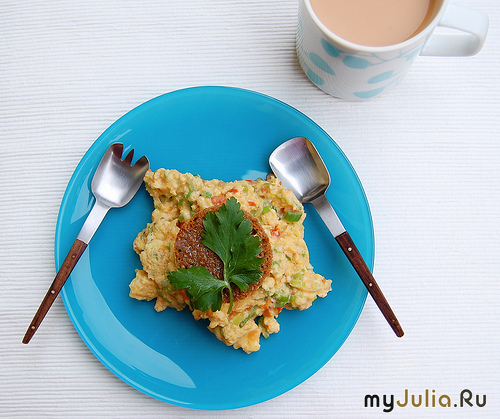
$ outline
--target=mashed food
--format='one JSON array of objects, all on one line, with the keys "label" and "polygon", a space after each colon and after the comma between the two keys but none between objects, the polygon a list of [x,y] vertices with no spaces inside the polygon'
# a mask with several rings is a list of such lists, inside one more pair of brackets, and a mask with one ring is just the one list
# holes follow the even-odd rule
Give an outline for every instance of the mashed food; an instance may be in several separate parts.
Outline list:
[{"label": "mashed food", "polygon": [[[146,188],[154,200],[154,209],[151,222],[138,235],[133,245],[140,258],[142,266],[130,284],[130,296],[135,299],[150,301],[155,299],[155,310],[160,311],[170,307],[179,311],[187,307],[191,309],[195,319],[209,319],[208,329],[229,346],[241,348],[248,353],[260,350],[260,336],[267,338],[270,334],[278,332],[280,327],[276,318],[282,309],[308,309],[317,297],[325,297],[331,289],[331,281],[314,272],[309,262],[309,254],[305,243],[303,222],[305,217],[302,206],[291,191],[282,186],[277,177],[269,176],[267,180],[225,182],[218,180],[203,180],[199,176],[188,173],[184,174],[174,170],[160,169],[156,171],[148,171],[145,177]],[[270,273],[262,278],[261,282],[234,301],[232,309],[228,314],[229,303],[225,301],[217,312],[195,310],[184,290],[173,289],[166,276],[177,269],[174,245],[181,225],[200,211],[220,205],[233,195],[243,210],[256,218],[269,238],[273,256]]]}]

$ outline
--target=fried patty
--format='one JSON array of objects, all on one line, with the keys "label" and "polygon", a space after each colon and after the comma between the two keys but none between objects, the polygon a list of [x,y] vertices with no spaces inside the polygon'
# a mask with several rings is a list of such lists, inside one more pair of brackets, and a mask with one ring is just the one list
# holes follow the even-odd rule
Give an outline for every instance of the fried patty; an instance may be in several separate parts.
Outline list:
[{"label": "fried patty", "polygon": [[[217,254],[207,247],[202,242],[202,233],[204,230],[203,222],[208,212],[216,212],[220,207],[216,206],[198,212],[193,218],[182,224],[174,245],[176,267],[188,269],[192,266],[203,266],[216,278],[223,280],[223,263]],[[257,219],[247,212],[244,211],[244,217],[250,220],[252,225],[252,234],[256,235],[260,238],[261,244],[261,253],[258,255],[264,259],[260,269],[263,273],[261,278],[258,283],[249,284],[249,289],[244,292],[240,290],[238,286],[232,284],[233,299],[236,300],[243,298],[257,288],[262,280],[268,276],[271,269],[273,256],[269,238]],[[223,296],[224,303],[229,301],[229,294],[226,289]]]}]

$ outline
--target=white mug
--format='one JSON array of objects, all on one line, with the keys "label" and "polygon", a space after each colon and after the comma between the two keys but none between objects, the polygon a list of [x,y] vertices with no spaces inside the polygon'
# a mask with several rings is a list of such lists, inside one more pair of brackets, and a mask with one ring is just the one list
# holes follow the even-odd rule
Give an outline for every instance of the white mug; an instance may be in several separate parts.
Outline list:
[{"label": "white mug", "polygon": [[[410,39],[394,45],[378,47],[363,46],[344,40],[328,29],[318,18],[311,7],[310,0],[299,0],[298,23],[296,44],[298,59],[305,73],[314,84],[327,93],[344,100],[361,100],[376,97],[396,85],[406,75],[414,60],[418,55],[437,56],[468,56],[477,54],[482,48],[488,31],[489,23],[487,15],[480,11],[452,4],[447,0],[437,0],[434,15],[426,27]],[[440,26],[454,29],[456,33],[434,33],[435,29]]]}]

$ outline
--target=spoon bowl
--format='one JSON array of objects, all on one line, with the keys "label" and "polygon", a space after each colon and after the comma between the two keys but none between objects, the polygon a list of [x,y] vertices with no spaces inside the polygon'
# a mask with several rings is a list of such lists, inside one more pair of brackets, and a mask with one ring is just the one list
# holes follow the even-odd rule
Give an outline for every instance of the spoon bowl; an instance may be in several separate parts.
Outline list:
[{"label": "spoon bowl", "polygon": [[325,193],[330,184],[330,175],[321,157],[312,143],[306,137],[296,137],[282,144],[274,150],[269,159],[270,165],[274,173],[283,184],[292,191],[300,202],[305,203],[311,202],[319,196]]}]

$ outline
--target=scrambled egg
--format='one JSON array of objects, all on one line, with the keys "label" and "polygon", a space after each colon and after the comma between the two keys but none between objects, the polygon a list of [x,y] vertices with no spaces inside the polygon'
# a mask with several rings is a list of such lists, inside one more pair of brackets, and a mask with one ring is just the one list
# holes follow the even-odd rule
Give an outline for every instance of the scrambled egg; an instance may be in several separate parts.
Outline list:
[{"label": "scrambled egg", "polygon": [[[291,191],[284,187],[276,177],[270,175],[267,180],[225,182],[218,180],[203,180],[199,176],[188,173],[184,174],[174,170],[160,169],[154,172],[149,170],[144,179],[147,189],[154,201],[152,220],[133,242],[134,249],[139,255],[143,268],[136,271],[136,275],[130,284],[130,297],[149,301],[156,299],[155,310],[160,311],[170,307],[179,311],[187,307],[191,309],[195,319],[209,319],[208,328],[225,344],[251,353],[260,349],[260,336],[266,337],[279,331],[280,326],[276,319],[282,309],[307,310],[318,296],[325,297],[331,289],[331,281],[314,272],[309,262],[309,254],[305,243],[303,222],[305,218],[303,208]],[[176,270],[174,252],[174,246],[180,223],[187,221],[200,210],[219,205],[232,196],[236,197],[242,208],[258,219],[270,239],[273,252],[273,260],[270,275],[262,279],[259,287],[245,294],[243,298],[234,301],[232,311],[228,314],[229,303],[223,303],[221,310],[214,312],[193,309],[189,298],[183,290],[174,290],[165,280],[168,273]]]}]

